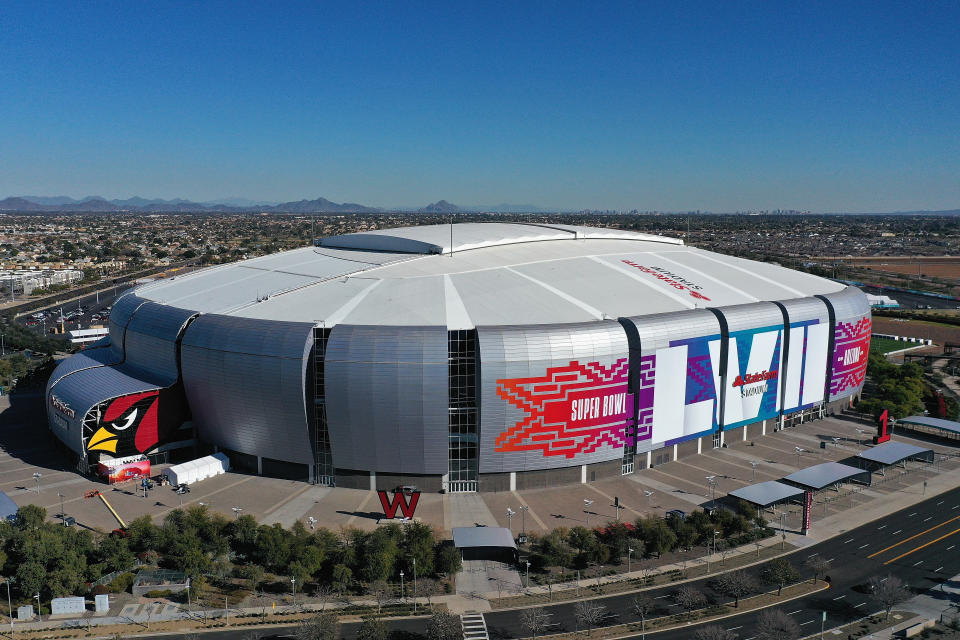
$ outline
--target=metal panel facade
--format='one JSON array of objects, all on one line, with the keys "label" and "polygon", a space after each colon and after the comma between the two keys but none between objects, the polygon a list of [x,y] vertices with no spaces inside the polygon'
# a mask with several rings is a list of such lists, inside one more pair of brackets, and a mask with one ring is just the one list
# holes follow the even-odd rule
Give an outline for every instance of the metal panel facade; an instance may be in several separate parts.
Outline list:
[{"label": "metal panel facade", "polygon": [[334,466],[339,469],[408,474],[445,474],[447,470],[448,410],[449,406],[447,330],[443,327],[337,325],[331,331],[324,362],[327,420]]},{"label": "metal panel facade", "polygon": [[631,341],[633,391],[637,399],[637,451],[643,452],[674,444],[712,432],[718,428],[721,375],[720,349],[721,327],[715,314],[705,309],[623,319]]},{"label": "metal panel facade", "polygon": [[148,371],[163,381],[164,385],[174,384],[179,376],[177,361],[177,339],[181,331],[195,312],[150,302],[138,307],[127,327],[124,336],[125,366],[139,370]]},{"label": "metal panel facade", "polygon": [[[118,367],[108,366],[95,366],[91,368],[83,368],[67,375],[58,377],[47,391],[47,408],[48,422],[54,435],[76,452],[82,454],[83,420],[90,409],[101,402],[119,396],[157,390],[160,386],[154,381],[130,376]],[[81,357],[81,353],[70,359]]]},{"label": "metal panel facade", "polygon": [[831,366],[829,394],[830,401],[854,395],[862,388],[867,366],[872,326],[870,306],[863,292],[855,287],[848,287],[838,293],[825,295],[833,307],[835,312],[834,345],[831,357]]},{"label": "metal panel facade", "polygon": [[313,324],[257,320],[211,314],[201,316],[189,325],[183,336],[181,348],[182,373],[187,397],[199,435],[205,441],[239,452],[287,461],[310,464],[314,461],[308,418],[305,390],[306,367],[312,342]]},{"label": "metal panel facade", "polygon": [[124,333],[127,325],[140,305],[145,304],[147,300],[139,297],[134,293],[128,293],[123,295],[114,302],[109,321],[109,331],[110,341],[118,362],[122,362],[124,358]]},{"label": "metal panel facade", "polygon": [[633,414],[632,397],[628,392],[628,343],[623,327],[612,321],[560,325],[479,327],[481,431],[479,460],[481,474],[563,467],[611,460],[621,457],[629,436],[629,424]]}]

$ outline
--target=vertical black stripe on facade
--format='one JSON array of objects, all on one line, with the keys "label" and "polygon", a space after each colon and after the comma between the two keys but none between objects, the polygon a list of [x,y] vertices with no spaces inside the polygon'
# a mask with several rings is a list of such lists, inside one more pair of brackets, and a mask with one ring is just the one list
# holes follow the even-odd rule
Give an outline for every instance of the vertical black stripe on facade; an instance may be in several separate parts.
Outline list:
[{"label": "vertical black stripe on facade", "polygon": [[784,367],[787,366],[790,350],[790,328],[789,315],[785,306],[781,302],[772,301],[780,310],[783,317],[784,328],[782,332],[781,354],[780,365],[778,373],[780,384],[778,415],[782,416],[784,409],[784,402],[787,379]]},{"label": "vertical black stripe on facade", "polygon": [[186,330],[193,321],[201,315],[198,313],[193,315],[192,315],[184,322],[175,339],[175,359],[178,377],[178,381],[182,382],[183,378],[182,369],[182,355],[181,351],[183,338],[185,334]]},{"label": "vertical black stripe on facade", "polygon": [[720,396],[718,399],[718,431],[722,432],[724,428],[725,408],[727,389],[727,383],[728,379],[727,374],[728,369],[727,365],[729,346],[729,331],[728,324],[725,317],[720,309],[711,307],[706,308],[717,317],[721,333],[720,358],[721,385],[720,390]]},{"label": "vertical black stripe on facade", "polygon": [[641,363],[641,338],[635,324],[627,318],[617,318],[626,335],[628,343],[628,392],[636,399],[633,403],[633,414],[629,417],[626,436],[628,442],[633,442],[632,449],[635,454],[638,446],[636,439],[638,426],[639,410],[639,404],[636,400],[639,392],[637,384]]},{"label": "vertical black stripe on facade", "polygon": [[824,395],[824,403],[830,403],[830,388],[833,370],[834,360],[835,339],[836,325],[836,315],[834,307],[828,298],[823,295],[817,294],[813,296],[819,299],[826,305],[828,312],[829,331],[828,340],[826,373]]}]

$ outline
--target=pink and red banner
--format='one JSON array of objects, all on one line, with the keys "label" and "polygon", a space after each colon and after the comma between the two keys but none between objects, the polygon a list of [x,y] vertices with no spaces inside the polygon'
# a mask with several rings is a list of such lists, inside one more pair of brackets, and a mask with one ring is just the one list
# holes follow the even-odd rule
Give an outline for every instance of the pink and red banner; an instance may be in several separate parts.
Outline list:
[{"label": "pink and red banner", "polygon": [[628,392],[628,359],[623,357],[609,367],[593,362],[584,364],[573,360],[567,365],[549,368],[544,376],[497,380],[497,395],[524,412],[524,417],[512,427],[500,433],[495,440],[495,450],[503,452],[541,451],[544,456],[562,456],[568,458],[595,451],[604,444],[619,448],[629,444],[628,423],[633,413],[633,397]]}]

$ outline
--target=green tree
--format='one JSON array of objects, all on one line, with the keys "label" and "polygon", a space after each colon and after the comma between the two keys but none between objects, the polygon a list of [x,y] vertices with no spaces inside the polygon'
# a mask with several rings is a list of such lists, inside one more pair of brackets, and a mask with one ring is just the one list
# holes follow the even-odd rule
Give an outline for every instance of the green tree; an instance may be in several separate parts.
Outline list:
[{"label": "green tree", "polygon": [[351,569],[347,566],[343,564],[338,564],[333,567],[331,579],[333,586],[336,592],[341,595],[347,592],[351,587],[353,583],[353,575]]},{"label": "green tree", "polygon": [[97,554],[98,562],[102,563],[108,572],[125,570],[132,566],[135,562],[136,558],[132,551],[128,547],[127,540],[119,536],[113,535],[109,535],[101,538],[97,548]]},{"label": "green tree", "polygon": [[46,573],[46,567],[41,563],[37,561],[29,561],[21,564],[16,568],[15,585],[17,590],[23,598],[29,597],[32,598],[34,594],[40,592],[45,585]]},{"label": "green tree", "polygon": [[663,519],[656,518],[644,531],[645,542],[648,549],[657,551],[658,557],[662,557],[663,553],[671,551],[676,545],[677,541],[677,536]]},{"label": "green tree", "polygon": [[364,549],[361,573],[364,579],[371,582],[379,580],[384,580],[394,575],[396,562],[398,554],[398,545],[387,528],[381,528],[373,532],[367,539]]},{"label": "green tree", "polygon": [[462,564],[462,560],[459,551],[452,545],[442,545],[437,555],[437,561],[435,566],[436,572],[452,575],[457,573],[461,570]]},{"label": "green tree", "polygon": [[16,526],[22,530],[31,530],[39,528],[44,522],[47,514],[46,509],[34,504],[30,504],[19,507],[16,517]]},{"label": "green tree", "polygon": [[154,551],[159,550],[161,541],[161,532],[153,523],[150,515],[145,515],[137,518],[129,523],[127,529],[129,545],[135,551],[140,553],[152,550]]}]

